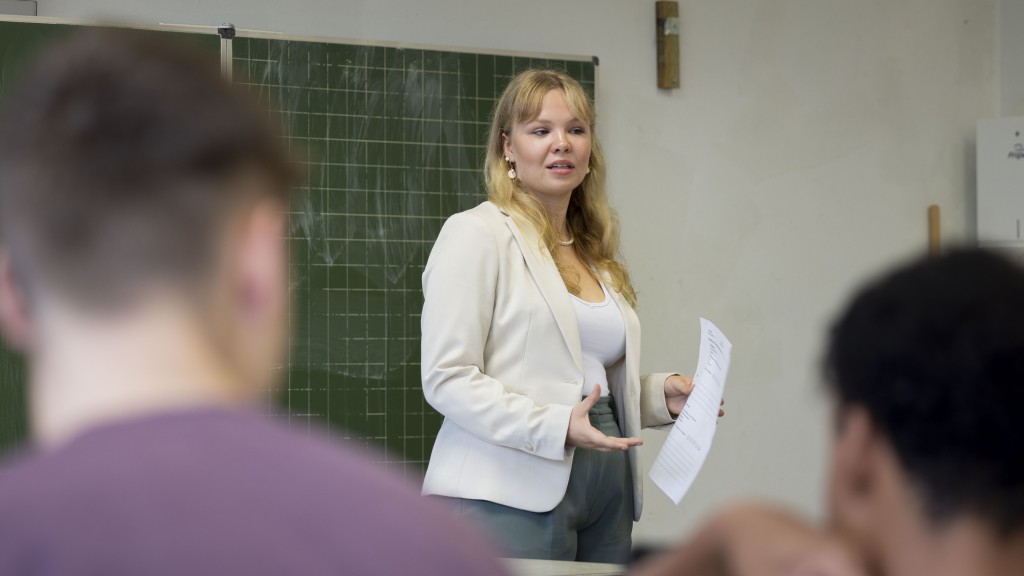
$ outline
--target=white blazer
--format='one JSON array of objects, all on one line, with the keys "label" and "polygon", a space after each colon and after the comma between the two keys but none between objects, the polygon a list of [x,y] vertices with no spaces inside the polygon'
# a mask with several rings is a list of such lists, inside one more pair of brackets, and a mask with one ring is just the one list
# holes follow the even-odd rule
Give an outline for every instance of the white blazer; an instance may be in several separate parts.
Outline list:
[{"label": "white blazer", "polygon": [[[444,225],[430,255],[423,276],[424,305],[422,315],[422,383],[426,400],[445,417],[434,445],[423,486],[423,493],[490,501],[536,513],[550,511],[564,498],[575,450],[565,446],[571,409],[581,401],[584,372],[578,323],[570,297],[547,249],[530,226],[519,226],[493,203],[485,202],[470,210],[451,216]],[[626,332],[625,358],[607,370],[610,392],[616,399],[616,415],[624,436],[639,436],[640,428],[672,422],[664,397],[664,381],[670,374],[639,375],[640,327],[638,316],[619,293],[609,290],[624,317]],[[633,478],[635,520],[640,516],[642,505],[642,471],[637,447],[627,451]]]}]

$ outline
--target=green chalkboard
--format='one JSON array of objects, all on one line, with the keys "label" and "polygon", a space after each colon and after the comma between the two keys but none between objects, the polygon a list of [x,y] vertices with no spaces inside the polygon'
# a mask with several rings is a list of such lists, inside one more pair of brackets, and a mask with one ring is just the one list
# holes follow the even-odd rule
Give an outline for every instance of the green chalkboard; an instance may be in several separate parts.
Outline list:
[{"label": "green chalkboard", "polygon": [[356,441],[386,448],[382,461],[397,472],[420,477],[442,419],[424,400],[420,384],[420,314],[422,306],[421,277],[430,249],[446,217],[476,205],[485,198],[482,176],[484,149],[492,108],[513,74],[530,66],[567,70],[593,94],[595,68],[591,60],[549,59],[449,51],[241,37],[232,41],[236,78],[281,115],[289,142],[304,161],[306,185],[292,207],[290,236],[293,295],[292,341],[283,406],[292,420],[325,420]]},{"label": "green chalkboard", "polygon": [[[564,69],[593,94],[596,68],[590,59],[542,58],[257,37],[241,31],[231,43],[235,79],[277,114],[293,155],[303,161],[305,179],[290,208],[289,248],[292,292],[290,352],[280,391],[267,391],[267,410],[283,415],[297,428],[325,422],[350,442],[386,449],[379,459],[395,472],[418,478],[424,468],[442,418],[424,402],[420,384],[420,349],[421,273],[432,245],[446,217],[483,201],[482,168],[484,145],[494,102],[516,71],[532,67]],[[5,350],[0,350],[0,450],[24,439],[23,371],[20,364]],[[0,33],[4,69],[16,67],[33,47],[61,34],[41,25],[27,25],[19,40]]]}]

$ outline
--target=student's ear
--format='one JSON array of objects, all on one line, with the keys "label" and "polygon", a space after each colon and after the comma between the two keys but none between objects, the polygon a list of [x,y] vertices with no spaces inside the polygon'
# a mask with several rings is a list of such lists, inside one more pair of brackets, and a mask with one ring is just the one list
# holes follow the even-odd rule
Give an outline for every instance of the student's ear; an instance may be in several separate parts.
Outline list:
[{"label": "student's ear", "polygon": [[878,431],[866,409],[859,406],[839,408],[835,440],[833,448],[830,484],[830,500],[832,520],[845,530],[861,533],[871,529],[879,501],[881,453],[882,443]]},{"label": "student's ear", "polygon": [[284,238],[286,227],[286,217],[282,208],[277,201],[260,201],[253,205],[242,218],[236,256],[234,287],[236,294],[236,303],[244,323],[253,326],[275,319],[286,306],[287,296],[287,261]]},{"label": "student's ear", "polygon": [[17,351],[24,353],[28,352],[31,348],[35,332],[29,311],[28,302],[21,285],[16,278],[9,252],[4,248],[0,246],[0,330],[8,344]]}]

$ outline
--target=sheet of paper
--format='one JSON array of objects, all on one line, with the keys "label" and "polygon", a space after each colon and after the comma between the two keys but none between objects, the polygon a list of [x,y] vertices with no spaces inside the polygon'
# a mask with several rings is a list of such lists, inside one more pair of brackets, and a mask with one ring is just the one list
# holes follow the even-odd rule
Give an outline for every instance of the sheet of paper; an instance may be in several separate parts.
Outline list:
[{"label": "sheet of paper", "polygon": [[717,427],[718,415],[728,370],[732,345],[722,332],[710,321],[700,318],[701,336],[697,370],[694,374],[694,389],[673,426],[649,474],[656,485],[678,505],[692,484],[708,455]]}]

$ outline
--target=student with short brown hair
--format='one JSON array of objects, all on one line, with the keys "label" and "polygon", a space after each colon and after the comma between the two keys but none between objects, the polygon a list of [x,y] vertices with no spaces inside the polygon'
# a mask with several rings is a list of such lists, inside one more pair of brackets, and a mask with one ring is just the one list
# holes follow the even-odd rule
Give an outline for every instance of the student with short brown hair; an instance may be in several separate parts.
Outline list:
[{"label": "student with short brown hair", "polygon": [[273,386],[272,368],[284,362],[288,295],[285,235],[289,164],[267,116],[245,93],[223,81],[213,60],[130,32],[79,34],[39,58],[5,99],[0,126],[0,320],[8,341],[28,356],[33,448],[0,468],[0,575],[389,574],[481,575],[505,573],[485,544],[409,487],[374,468],[363,455],[340,449],[320,433],[298,433],[258,413],[260,401]]}]

